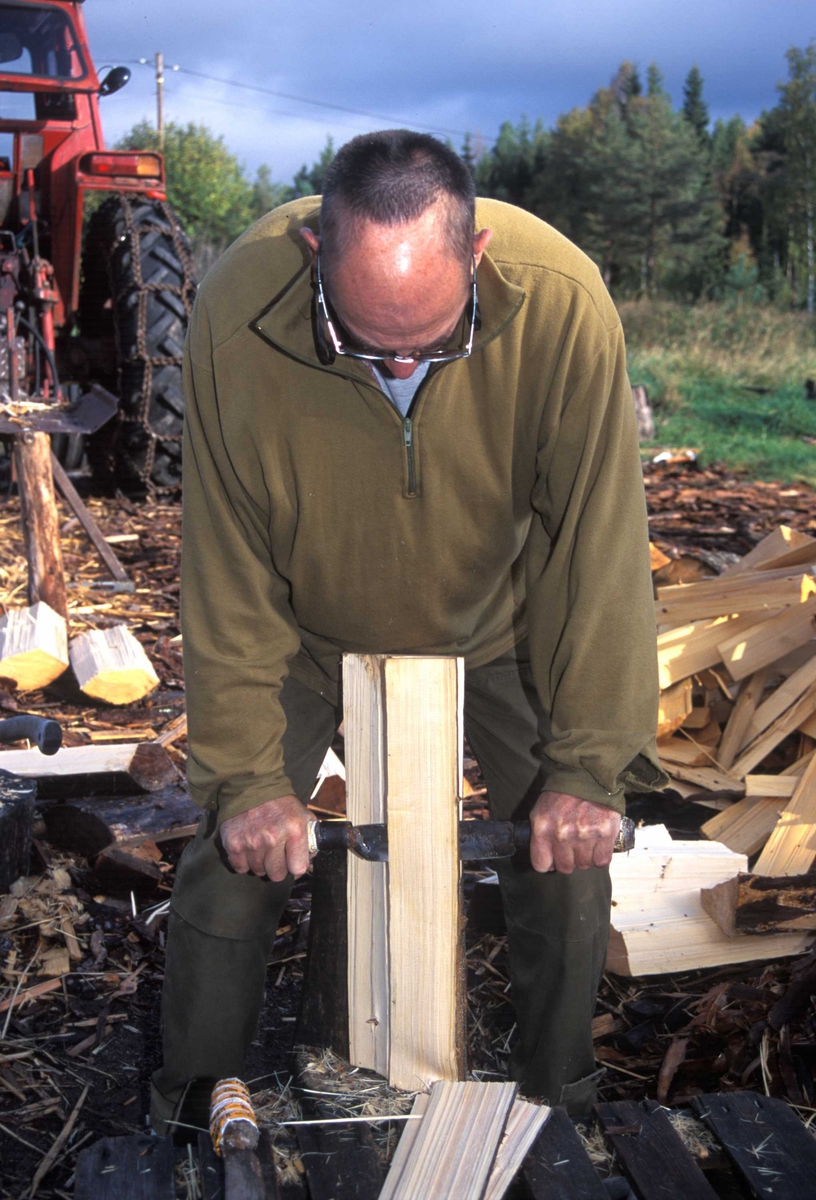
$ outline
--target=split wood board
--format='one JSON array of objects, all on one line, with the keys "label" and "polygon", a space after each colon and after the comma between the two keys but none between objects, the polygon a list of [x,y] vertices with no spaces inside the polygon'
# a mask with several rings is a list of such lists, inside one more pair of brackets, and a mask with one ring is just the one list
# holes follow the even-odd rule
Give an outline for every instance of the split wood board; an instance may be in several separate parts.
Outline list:
[{"label": "split wood board", "polygon": [[52,756],[43,756],[38,749],[0,751],[0,768],[25,778],[35,778],[38,782],[38,798],[42,800],[78,796],[126,794],[159,791],[174,781],[179,773],[164,748],[154,743],[135,743],[62,747]]},{"label": "split wood board", "polygon": [[638,829],[636,848],[627,855],[615,855],[610,866],[612,885],[611,931],[606,968],[618,974],[630,976],[656,974],[800,953],[807,943],[807,934],[789,934],[729,939],[701,907],[700,888],[711,887],[747,870],[747,858],[715,843],[673,841],[663,825]]},{"label": "split wood board", "polygon": [[733,851],[748,856],[752,855],[762,848],[773,830],[786,803],[785,797],[769,798],[751,795],[744,798],[703,824],[701,830],[706,838],[726,846]]},{"label": "split wood board", "polygon": [[712,767],[688,767],[681,764],[672,764],[671,769],[672,776],[703,790],[740,796],[744,794],[744,782],[735,776]]},{"label": "split wood board", "polygon": [[389,842],[389,864],[349,863],[349,1030],[353,1065],[374,1065],[392,1085],[414,1091],[436,1080],[459,1080],[465,1075],[465,987],[458,831],[463,757],[464,663],[452,657],[347,656],[350,690],[344,719],[351,820],[387,821]]},{"label": "split wood board", "polygon": [[731,768],[731,773],[739,778],[743,778],[762,762],[782,740],[797,729],[801,721],[816,710],[816,684],[813,684],[779,717],[765,730],[756,737],[742,752]]},{"label": "split wood board", "polygon": [[773,569],[780,564],[779,559],[784,560],[781,565],[797,565],[786,561],[789,555],[811,550],[816,551],[816,540],[801,532],[785,525],[780,525],[763,539],[747,554],[735,564],[726,568],[722,573],[723,578],[750,570],[759,570],[767,566]]},{"label": "split wood board", "polygon": [[657,636],[659,679],[661,690],[680,680],[720,663],[721,655],[718,647],[723,642],[742,634],[757,626],[759,614],[753,613],[745,616],[721,617],[712,620],[687,624]]},{"label": "split wood board", "polygon": [[741,873],[736,877],[701,892],[701,902],[704,909],[729,937],[803,930],[816,930],[816,874],[777,878]]},{"label": "split wood board", "polygon": [[[388,863],[368,863],[349,853],[347,871],[348,923],[348,951],[349,1057],[352,1064],[388,1077],[389,1049]],[[345,741],[347,819],[354,825],[386,822],[383,669],[381,656],[347,654],[343,660],[344,730]]]},{"label": "split wood board", "polygon": [[657,741],[658,754],[662,764],[677,764],[694,767],[714,766],[716,761],[715,756],[707,747],[701,746],[694,738],[681,736],[675,736]]},{"label": "split wood board", "polygon": [[746,680],[741,687],[736,703],[731,712],[723,733],[717,755],[720,766],[726,771],[730,770],[740,750],[748,739],[746,735],[764,691],[769,668],[762,668]]},{"label": "split wood board", "polygon": [[812,870],[816,861],[816,755],[809,763],[799,781],[791,799],[783,810],[755,866],[755,872],[760,875],[774,876],[806,874]]},{"label": "split wood board", "polygon": [[407,1153],[392,1164],[379,1200],[426,1200],[430,1197],[455,1197],[459,1200],[482,1200],[517,1091],[517,1085],[509,1083],[444,1082],[433,1084],[429,1101]]},{"label": "split wood board", "polygon": [[756,797],[790,799],[797,785],[797,776],[792,774],[767,775],[763,774],[747,774],[745,778],[745,798]]},{"label": "split wood board", "polygon": [[772,692],[770,696],[756,708],[745,731],[740,749],[748,744],[788,710],[816,681],[816,655],[795,671]]},{"label": "split wood board", "polygon": [[159,678],[140,643],[124,624],[120,624],[107,629],[93,629],[72,639],[69,650],[71,664],[80,689],[88,696],[115,705],[130,704],[146,696],[158,686]]},{"label": "split wood board", "polygon": [[529,1151],[553,1111],[547,1105],[538,1105],[516,1098],[513,1103],[502,1140],[499,1146],[484,1195],[484,1200],[501,1200],[509,1188],[521,1167]]},{"label": "split wood board", "polygon": [[[742,679],[807,642],[816,636],[816,597],[811,597],[805,602],[785,610],[746,629],[727,629],[723,638],[718,644],[718,651],[728,671],[735,680]],[[750,616],[738,620],[750,620]]]},{"label": "split wood board", "polygon": [[65,618],[56,612],[43,600],[30,607],[10,610],[0,618],[0,677],[12,680],[21,692],[47,687],[65,671],[69,663],[67,625]]},{"label": "split wood board", "polygon": [[659,588],[655,609],[656,624],[676,624],[756,611],[774,612],[804,603],[808,598],[816,593],[816,582],[809,571],[789,572],[785,570],[764,572],[759,577],[739,575],[730,580],[716,580]]}]

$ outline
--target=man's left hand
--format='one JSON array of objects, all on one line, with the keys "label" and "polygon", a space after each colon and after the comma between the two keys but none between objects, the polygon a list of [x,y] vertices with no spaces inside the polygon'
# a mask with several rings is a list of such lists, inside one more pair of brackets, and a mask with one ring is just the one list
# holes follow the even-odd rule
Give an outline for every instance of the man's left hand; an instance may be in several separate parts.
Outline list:
[{"label": "man's left hand", "polygon": [[612,858],[614,844],[620,828],[621,816],[610,807],[581,799],[564,793],[544,791],[530,813],[532,835],[530,849],[532,866],[539,872],[556,871],[569,874],[576,868],[583,869],[607,866]]}]

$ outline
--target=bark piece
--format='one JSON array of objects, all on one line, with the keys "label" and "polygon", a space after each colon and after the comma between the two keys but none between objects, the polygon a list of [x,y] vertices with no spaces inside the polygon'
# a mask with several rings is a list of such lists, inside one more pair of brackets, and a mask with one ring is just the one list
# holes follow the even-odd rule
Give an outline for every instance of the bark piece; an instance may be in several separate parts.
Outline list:
[{"label": "bark piece", "polygon": [[0,676],[13,680],[20,692],[39,689],[49,685],[65,671],[69,663],[67,626],[65,618],[55,611],[45,601],[40,601],[27,608],[11,609],[0,620]]},{"label": "bark piece", "polygon": [[114,844],[103,850],[95,860],[93,870],[93,882],[95,889],[101,892],[123,895],[128,895],[132,891],[140,895],[152,894],[163,880],[163,874],[156,864],[135,853],[130,849],[123,849]]},{"label": "bark piece", "polygon": [[816,873],[782,878],[768,877],[742,873],[710,889],[702,889],[701,900],[703,908],[729,937],[748,934],[762,934],[816,929]]},{"label": "bark piece", "polygon": [[60,849],[73,850],[88,858],[93,858],[115,842],[125,847],[147,841],[159,842],[194,835],[202,812],[188,797],[186,791],[178,787],[170,787],[148,796],[80,799],[48,806],[44,812],[48,841]]},{"label": "bark piece", "polygon": [[662,1200],[717,1200],[717,1195],[684,1145],[662,1108],[650,1106],[649,1102],[620,1101],[615,1103],[599,1104],[596,1109],[602,1129],[613,1147],[625,1173],[642,1197],[660,1196]]},{"label": "bark piece", "polygon": [[816,859],[816,757],[814,757],[800,778],[793,796],[783,810],[755,866],[756,873],[761,875],[776,876],[802,875],[813,870]]},{"label": "bark piece", "polygon": [[591,1161],[571,1119],[562,1108],[553,1108],[547,1121],[526,1158],[523,1168],[524,1178],[535,1200],[609,1200],[609,1195]]},{"label": "bark piece", "polygon": [[175,1196],[174,1163],[172,1137],[158,1138],[140,1134],[127,1137],[103,1138],[80,1152],[77,1161],[74,1194],[75,1200],[172,1200]]}]

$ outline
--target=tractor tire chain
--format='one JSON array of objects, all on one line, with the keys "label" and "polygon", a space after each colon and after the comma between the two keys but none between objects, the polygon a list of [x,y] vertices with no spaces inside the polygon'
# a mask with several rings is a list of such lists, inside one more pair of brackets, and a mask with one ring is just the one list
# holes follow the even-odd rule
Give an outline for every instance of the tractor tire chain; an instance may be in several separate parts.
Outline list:
[{"label": "tractor tire chain", "polygon": [[[107,255],[108,272],[117,355],[118,391],[127,407],[119,410],[113,435],[109,437],[99,465],[109,481],[117,479],[123,467],[128,480],[153,495],[176,494],[181,486],[177,455],[161,454],[163,448],[180,443],[183,435],[156,430],[151,423],[155,370],[165,368],[181,369],[183,356],[151,353],[148,305],[151,295],[178,296],[184,311],[183,324],[186,328],[190,318],[196,289],[192,259],[178,219],[168,204],[138,194],[132,197],[120,194]],[[175,272],[181,274],[182,283],[147,282],[144,277],[142,239],[158,233],[167,249],[167,259],[176,258]],[[122,354],[125,331],[121,327],[123,301],[135,297],[135,331],[131,325],[128,339],[134,351]],[[114,288],[115,255],[122,253],[124,243],[129,255],[125,286]],[[142,372],[140,382],[134,387],[132,381],[133,368]],[[139,210],[148,204],[151,213],[139,221]],[[159,224],[150,217],[158,211],[167,223]],[[125,386],[124,371],[130,367],[130,386]],[[161,458],[161,467],[157,471],[157,452]],[[176,305],[176,319],[182,321]],[[122,437],[127,428],[131,436]],[[167,482],[168,475],[176,477]]]}]

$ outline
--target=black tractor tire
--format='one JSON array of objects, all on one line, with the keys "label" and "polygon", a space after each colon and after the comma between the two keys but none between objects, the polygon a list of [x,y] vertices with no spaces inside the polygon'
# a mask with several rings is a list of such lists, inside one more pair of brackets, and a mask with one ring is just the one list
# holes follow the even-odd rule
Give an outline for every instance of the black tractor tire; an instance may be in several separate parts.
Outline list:
[{"label": "black tractor tire", "polygon": [[190,244],[169,204],[139,195],[120,194],[107,199],[91,217],[85,237],[79,321],[83,339],[114,338],[116,380],[99,380],[120,396],[119,414],[88,440],[87,455],[96,481],[106,486],[114,486],[131,493],[152,489],[172,493],[181,486],[181,442],[183,426],[182,352],[196,288]]}]

